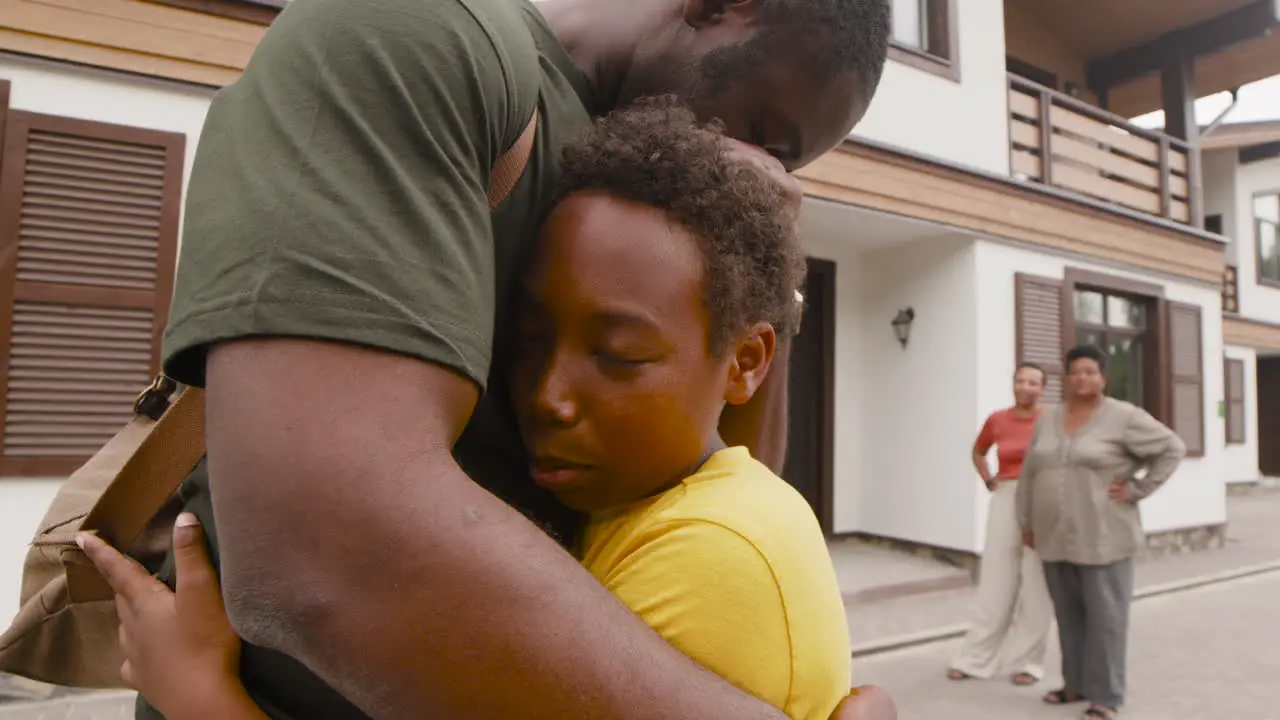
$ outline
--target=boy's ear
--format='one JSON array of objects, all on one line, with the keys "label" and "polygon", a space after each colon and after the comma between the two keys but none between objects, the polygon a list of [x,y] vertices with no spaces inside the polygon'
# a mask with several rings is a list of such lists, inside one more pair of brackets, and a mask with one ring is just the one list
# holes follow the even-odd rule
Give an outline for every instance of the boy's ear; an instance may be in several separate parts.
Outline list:
[{"label": "boy's ear", "polygon": [[724,399],[727,404],[740,405],[748,402],[763,382],[768,373],[775,350],[777,340],[774,328],[769,323],[757,323],[739,338],[733,346],[728,370],[729,374]]}]

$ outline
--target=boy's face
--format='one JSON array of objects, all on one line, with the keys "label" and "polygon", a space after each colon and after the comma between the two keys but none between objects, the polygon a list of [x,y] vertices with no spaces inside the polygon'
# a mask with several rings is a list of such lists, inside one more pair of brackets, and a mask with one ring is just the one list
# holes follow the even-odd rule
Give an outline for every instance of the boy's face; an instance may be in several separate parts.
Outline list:
[{"label": "boy's face", "polygon": [[716,426],[727,395],[733,398],[738,351],[733,347],[715,358],[708,346],[708,314],[702,301],[702,256],[694,238],[655,209],[600,193],[585,193],[569,197],[555,208],[544,227],[519,313],[519,340],[511,384],[519,423],[531,459],[533,479],[576,510],[593,511],[635,501],[676,484],[697,467],[707,451],[717,444]]}]

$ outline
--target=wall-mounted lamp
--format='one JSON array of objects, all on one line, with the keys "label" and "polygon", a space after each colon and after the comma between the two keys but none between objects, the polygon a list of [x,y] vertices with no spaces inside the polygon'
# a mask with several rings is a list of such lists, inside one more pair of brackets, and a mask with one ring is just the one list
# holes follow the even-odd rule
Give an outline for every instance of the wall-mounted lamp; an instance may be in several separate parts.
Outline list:
[{"label": "wall-mounted lamp", "polygon": [[915,318],[915,312],[911,306],[900,310],[891,322],[895,336],[903,348],[907,346],[910,335],[911,326]]}]

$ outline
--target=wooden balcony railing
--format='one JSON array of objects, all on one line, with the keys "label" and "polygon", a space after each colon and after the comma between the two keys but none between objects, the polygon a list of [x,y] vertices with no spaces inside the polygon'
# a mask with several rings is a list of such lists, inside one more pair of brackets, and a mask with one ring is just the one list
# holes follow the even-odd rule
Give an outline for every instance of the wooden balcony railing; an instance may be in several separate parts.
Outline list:
[{"label": "wooden balcony railing", "polygon": [[1224,267],[1222,294],[1222,308],[1224,313],[1228,313],[1239,314],[1238,280],[1238,274],[1236,266],[1228,265]]},{"label": "wooden balcony railing", "polygon": [[1200,224],[1198,182],[1194,182],[1196,159],[1186,142],[1132,125],[1124,119],[1043,86],[1012,75],[1009,81],[1011,168],[1013,176],[1057,187],[1127,208],[1184,223]]}]

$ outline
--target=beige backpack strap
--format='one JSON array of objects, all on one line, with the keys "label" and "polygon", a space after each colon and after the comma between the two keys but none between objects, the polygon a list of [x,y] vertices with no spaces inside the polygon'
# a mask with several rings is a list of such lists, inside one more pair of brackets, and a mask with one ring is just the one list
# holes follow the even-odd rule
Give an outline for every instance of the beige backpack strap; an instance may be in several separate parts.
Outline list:
[{"label": "beige backpack strap", "polygon": [[539,112],[536,107],[524,130],[511,147],[502,153],[494,164],[491,173],[488,191],[488,203],[490,211],[494,210],[506,200],[525,170],[533,148],[539,119]]},{"label": "beige backpack strap", "polygon": [[[120,432],[90,463],[101,460],[104,464],[122,461],[114,479],[99,498],[82,525],[83,529],[96,531],[115,546],[125,550],[136,540],[159,510],[166,504],[205,453],[204,414],[204,390],[190,387],[184,390],[156,422],[140,412],[130,424],[141,427],[139,432]],[[98,472],[111,471],[106,467],[100,467]]]}]

